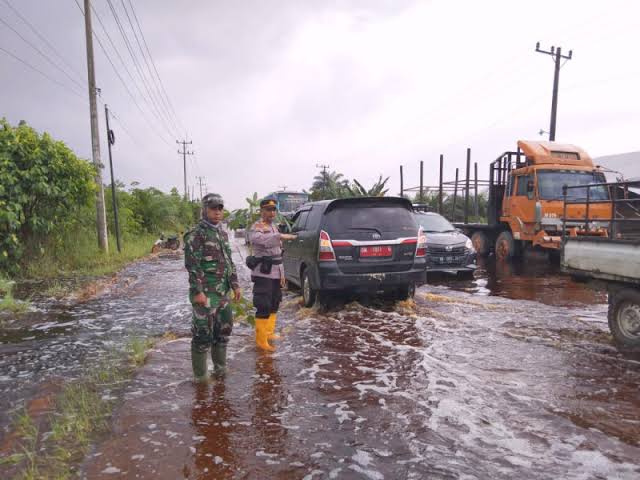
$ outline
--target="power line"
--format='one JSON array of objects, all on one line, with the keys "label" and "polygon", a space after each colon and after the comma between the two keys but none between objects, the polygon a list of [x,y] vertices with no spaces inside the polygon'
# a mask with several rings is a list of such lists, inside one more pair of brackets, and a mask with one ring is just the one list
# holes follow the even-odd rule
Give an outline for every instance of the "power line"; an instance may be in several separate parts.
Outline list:
[{"label": "power line", "polygon": [[[163,97],[160,89],[149,64],[145,51],[142,47],[140,40],[137,34],[127,8],[125,4],[124,0],[120,0],[126,15],[133,34],[146,66],[150,77],[156,90],[156,97],[160,99],[160,103],[166,117],[173,126],[173,127],[177,132],[179,129],[169,110]],[[144,39],[144,34],[141,29],[136,16],[136,23],[146,47],[146,42]],[[133,12],[133,6],[130,0],[127,0]]]},{"label": "power line", "polygon": [[[104,54],[132,101],[143,117],[148,126],[158,137],[162,141],[168,146],[170,146],[170,144],[165,137],[161,135],[151,123],[142,109],[139,105],[126,83],[115,66],[102,42],[100,38],[94,30],[93,35],[96,39]],[[84,11],[77,0],[75,2],[84,17]]]},{"label": "power line", "polygon": [[55,62],[47,55],[40,50],[40,49],[27,39],[8,23],[0,17],[0,22],[15,33],[16,35],[26,43],[39,54],[49,63],[64,74],[68,78],[75,84],[82,89],[86,88],[75,79],[69,75],[67,71],[61,67]]},{"label": "power line", "polygon": [[137,72],[147,93],[149,99],[155,110],[155,114],[158,118],[163,127],[164,127],[169,135],[175,135],[167,125],[166,120],[162,119],[162,115],[156,101],[151,93],[148,83],[144,74],[143,73],[138,60],[134,52],[128,37],[115,8],[111,0],[107,0],[108,5],[115,20],[126,47],[132,59]]},{"label": "power line", "polygon": [[[8,0],[3,0],[6,5],[11,9],[16,16],[22,20],[37,37],[49,47],[49,48],[67,68],[68,68],[80,79],[84,82],[83,76],[76,71],[73,66],[71,66],[54,46],[48,41],[46,37],[41,34],[36,27],[27,20]],[[87,88],[84,85],[83,83],[83,88]]]},{"label": "power line", "polygon": [[9,56],[35,71],[54,83],[71,93],[77,96],[83,100],[85,100],[85,97],[73,89],[57,80],[53,78],[43,71],[24,60],[7,50],[0,46],[0,51],[2,51]]},{"label": "power line", "polygon": [[[149,104],[144,94],[141,90],[138,84],[133,77],[126,63],[122,57],[117,47],[113,41],[101,18],[98,13],[92,5],[92,12],[96,17],[103,31],[121,63],[125,71],[131,80],[131,82],[144,102],[149,106]],[[141,108],[137,105],[136,105],[145,118],[147,122],[149,121],[145,114],[143,113]],[[102,48],[103,51],[109,60],[109,56],[104,48]],[[94,34],[98,40],[102,47],[102,45],[95,31]],[[111,63],[117,74],[118,72],[112,62]],[[168,141],[165,139],[165,144],[170,145]],[[129,90],[127,85],[125,83],[125,88]],[[162,125],[160,122],[160,127],[162,130]],[[134,96],[130,92],[130,96]],[[154,113],[152,110],[152,116]]]},{"label": "power line", "polygon": [[139,22],[132,3],[131,0],[128,0],[136,23],[141,33],[142,39],[154,70],[160,84],[162,92],[163,92],[170,109],[176,121],[179,123],[183,130],[185,130],[184,125],[177,114],[173,105],[170,98],[167,93],[161,78],[159,74],[152,56]]}]

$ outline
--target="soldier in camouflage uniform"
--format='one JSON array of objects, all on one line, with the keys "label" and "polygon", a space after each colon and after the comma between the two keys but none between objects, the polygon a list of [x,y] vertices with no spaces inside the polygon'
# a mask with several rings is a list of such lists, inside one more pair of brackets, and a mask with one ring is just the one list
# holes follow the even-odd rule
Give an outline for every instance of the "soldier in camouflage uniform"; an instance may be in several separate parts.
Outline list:
[{"label": "soldier in camouflage uniform", "polygon": [[233,290],[235,300],[239,300],[241,294],[227,234],[221,227],[223,216],[223,200],[218,194],[207,194],[202,201],[202,220],[184,236],[185,266],[188,272],[190,285],[189,296],[193,308],[191,353],[193,373],[197,380],[205,380],[207,372],[207,351],[211,346],[211,354],[215,374],[224,373],[226,365],[226,347],[233,325],[233,318],[228,296],[228,291]]}]

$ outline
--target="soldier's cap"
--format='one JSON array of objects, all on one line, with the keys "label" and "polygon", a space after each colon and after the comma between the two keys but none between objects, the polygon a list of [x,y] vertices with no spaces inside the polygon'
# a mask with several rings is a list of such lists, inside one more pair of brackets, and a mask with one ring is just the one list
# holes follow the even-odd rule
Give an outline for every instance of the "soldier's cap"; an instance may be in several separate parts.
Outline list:
[{"label": "soldier's cap", "polygon": [[219,194],[211,193],[206,195],[202,199],[202,203],[203,207],[211,207],[213,208],[217,207],[224,206],[224,202],[222,198]]},{"label": "soldier's cap", "polygon": [[271,208],[269,207],[277,208],[277,203],[275,199],[270,197],[269,197],[262,199],[260,203],[260,208]]}]

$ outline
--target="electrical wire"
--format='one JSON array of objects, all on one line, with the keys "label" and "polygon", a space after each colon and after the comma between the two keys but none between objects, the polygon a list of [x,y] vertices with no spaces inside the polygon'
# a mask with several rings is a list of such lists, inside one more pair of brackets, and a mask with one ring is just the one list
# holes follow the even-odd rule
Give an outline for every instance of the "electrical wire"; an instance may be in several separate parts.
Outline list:
[{"label": "electrical wire", "polygon": [[[168,108],[167,107],[161,91],[151,69],[150,65],[137,33],[130,16],[124,0],[121,0],[122,7],[125,12],[129,25],[134,35],[137,46],[140,51],[148,73],[156,90],[156,98],[160,100],[159,104],[166,118],[177,132],[179,129]],[[139,27],[140,35],[144,40],[144,35],[141,29]],[[128,4],[132,7],[130,0]]]},{"label": "electrical wire", "polygon": [[132,59],[137,72],[147,93],[149,99],[155,110],[154,114],[157,116],[160,122],[170,136],[174,136],[174,134],[168,126],[167,127],[166,119],[162,119],[162,115],[156,101],[151,93],[147,80],[141,69],[140,64],[134,52],[131,44],[113,4],[111,0],[106,0],[110,8],[126,47]]},{"label": "electrical wire", "polygon": [[86,89],[85,81],[84,76],[76,71],[74,67],[68,63],[62,54],[49,41],[46,37],[42,35],[34,25],[30,22],[7,0],[3,0],[4,2],[22,22],[26,24],[29,28],[42,42],[46,44],[51,51],[57,56],[59,60],[83,82],[83,87]]},{"label": "electrical wire", "polygon": [[145,37],[139,22],[138,18],[131,0],[128,0],[136,23],[141,34],[144,44],[152,65],[161,87],[162,92],[163,92],[170,109],[175,119],[181,127],[177,130],[185,130],[184,125],[181,120],[177,114],[169,96],[166,91],[164,84],[159,74],[152,56]]},{"label": "electrical wire", "polygon": [[13,27],[3,19],[0,16],[0,23],[4,24],[8,28],[12,31],[21,39],[33,49],[49,63],[54,67],[61,72],[70,80],[81,89],[83,89],[86,87],[81,84],[69,74],[66,70],[61,67],[48,56]]},{"label": "electrical wire", "polygon": [[[150,121],[138,103],[113,62],[97,33],[93,30],[92,32],[104,54],[132,101],[143,117],[148,126],[158,137],[162,141],[168,146],[171,146],[167,139],[158,132],[155,127]],[[74,0],[82,15],[84,16],[84,11],[77,0]]]},{"label": "electrical wire", "polygon": [[9,56],[35,71],[46,78],[50,81],[54,83],[76,96],[85,101],[85,97],[73,89],[52,77],[43,71],[26,61],[11,52],[0,46],[0,50]]},{"label": "electrical wire", "polygon": [[[144,94],[135,80],[122,56],[119,51],[117,47],[113,41],[100,16],[92,5],[92,11],[99,23],[112,48],[124,69],[131,81],[136,90],[144,102],[149,106],[149,104]],[[93,33],[98,38],[96,32]],[[148,122],[148,120],[145,114],[145,118]],[[162,130],[162,126],[160,123],[160,127]],[[105,50],[105,54],[107,55]]]}]

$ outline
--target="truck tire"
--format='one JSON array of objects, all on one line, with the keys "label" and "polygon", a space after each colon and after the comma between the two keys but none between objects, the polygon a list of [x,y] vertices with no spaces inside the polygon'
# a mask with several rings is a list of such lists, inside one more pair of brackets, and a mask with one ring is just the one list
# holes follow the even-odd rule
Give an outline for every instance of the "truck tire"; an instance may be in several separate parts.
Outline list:
[{"label": "truck tire", "polygon": [[609,292],[612,297],[609,302],[608,317],[609,328],[619,349],[625,351],[631,351],[635,352],[640,351],[640,291],[628,288],[613,293]]},{"label": "truck tire", "polygon": [[520,256],[520,243],[514,240],[511,232],[507,231],[502,231],[499,235],[496,241],[495,250],[496,257],[500,260],[509,260],[515,257]]},{"label": "truck tire", "polygon": [[485,256],[489,254],[490,249],[489,238],[483,231],[477,231],[472,234],[471,240],[474,247],[478,255]]}]

